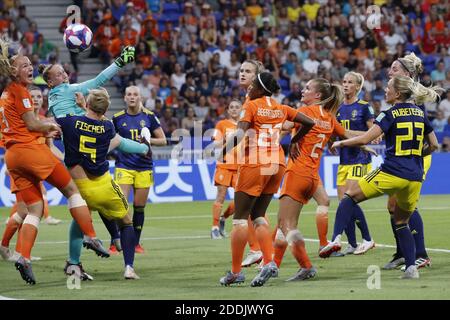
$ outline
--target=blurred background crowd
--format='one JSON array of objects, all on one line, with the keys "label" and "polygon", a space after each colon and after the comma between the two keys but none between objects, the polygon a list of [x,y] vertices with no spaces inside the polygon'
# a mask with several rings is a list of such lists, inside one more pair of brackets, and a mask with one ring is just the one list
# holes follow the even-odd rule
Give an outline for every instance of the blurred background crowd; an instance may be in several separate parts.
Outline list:
[{"label": "blurred background crowd", "polygon": [[[376,114],[389,107],[384,100],[384,91],[388,78],[387,73],[392,61],[412,51],[423,60],[424,69],[420,82],[426,85],[437,85],[446,89],[440,101],[426,105],[429,117],[442,143],[442,151],[450,151],[450,44],[449,23],[450,19],[449,0],[385,0],[371,1],[349,0],[294,0],[278,1],[256,0],[203,0],[179,1],[139,0],[83,0],[73,2],[82,8],[82,22],[88,25],[94,33],[94,42],[90,54],[106,67],[125,45],[136,46],[136,63],[123,69],[113,80],[119,93],[123,93],[126,86],[133,84],[140,87],[144,105],[156,113],[167,136],[178,128],[192,129],[196,121],[201,121],[204,130],[214,127],[215,123],[224,117],[224,109],[234,97],[243,100],[246,93],[238,86],[240,64],[247,59],[261,60],[266,68],[276,76],[283,90],[273,97],[281,103],[298,107],[302,89],[309,79],[321,77],[340,83],[346,71],[355,71],[364,75],[365,81],[360,97],[372,105]],[[72,61],[60,61],[57,47],[46,39],[20,1],[0,1],[0,34],[11,43],[11,49],[28,55],[35,66],[43,62],[59,62],[64,64],[72,82],[77,82],[77,58],[72,56]],[[370,14],[366,10],[372,5],[379,6],[381,18],[379,29],[368,28],[367,19]],[[0,92],[8,81],[0,75]],[[63,32],[65,24],[64,18],[59,27]],[[124,106],[114,106],[120,110]]]}]

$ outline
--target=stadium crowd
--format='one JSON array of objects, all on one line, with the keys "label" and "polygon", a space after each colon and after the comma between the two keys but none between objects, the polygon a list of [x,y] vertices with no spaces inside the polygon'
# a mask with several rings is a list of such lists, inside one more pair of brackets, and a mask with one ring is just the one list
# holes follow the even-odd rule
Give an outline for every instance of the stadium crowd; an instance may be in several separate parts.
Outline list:
[{"label": "stadium crowd", "polygon": [[[224,117],[224,109],[233,98],[244,98],[245,92],[239,88],[237,77],[241,63],[248,59],[259,59],[278,81],[282,89],[274,98],[280,102],[293,106],[300,104],[300,91],[309,79],[320,77],[339,83],[346,72],[355,71],[364,75],[365,81],[360,97],[372,105],[376,114],[390,107],[384,99],[384,89],[388,80],[387,70],[394,60],[411,51],[422,59],[425,69],[420,81],[425,85],[438,85],[446,90],[440,102],[426,104],[428,115],[442,143],[442,151],[450,151],[450,37],[448,25],[450,14],[448,1],[432,0],[403,1],[381,0],[370,1],[300,0],[273,1],[263,0],[194,0],[190,2],[147,0],[90,0],[73,2],[82,8],[82,20],[94,31],[94,41],[90,55],[106,65],[128,44],[136,47],[136,64],[125,68],[113,80],[121,94],[130,83],[140,87],[145,107],[154,111],[161,121],[162,128],[168,138],[176,128],[192,129],[196,121],[201,121],[204,129],[213,128],[216,122]],[[11,49],[27,52],[36,68],[39,63],[58,61],[58,49],[41,34],[37,25],[26,13],[26,8],[17,1],[0,1],[0,34],[12,43]],[[372,5],[379,5],[381,17],[380,24],[376,29],[369,29],[367,8]],[[74,59],[73,64],[63,64],[75,83],[77,66]],[[0,75],[0,92],[5,87],[6,79]],[[59,28],[63,31],[64,19]]]}]

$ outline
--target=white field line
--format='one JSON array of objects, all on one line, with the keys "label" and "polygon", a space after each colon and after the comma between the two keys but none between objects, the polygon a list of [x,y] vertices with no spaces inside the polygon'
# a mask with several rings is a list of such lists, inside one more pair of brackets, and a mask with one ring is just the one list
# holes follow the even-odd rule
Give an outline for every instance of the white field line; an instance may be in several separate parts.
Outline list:
[{"label": "white field line", "polygon": [[0,300],[20,300],[18,299],[12,298],[0,295]]},{"label": "white field line", "polygon": [[[152,212],[147,212],[145,220],[178,220],[201,219],[211,219],[211,214],[199,215],[191,216],[193,215],[173,216],[151,216]],[[450,207],[432,207],[428,208],[418,208],[422,211],[447,210],[450,209]],[[362,212],[367,213],[386,212],[388,215],[387,209],[367,209]],[[309,215],[316,214],[316,211],[302,211],[300,215]],[[99,222],[102,220],[93,215],[93,221]],[[271,216],[276,216],[278,212],[269,212],[268,215]],[[332,213],[336,210],[333,210]],[[65,221],[67,220],[62,220]]]},{"label": "white field line", "polygon": [[[141,240],[151,241],[170,240],[186,240],[205,239],[209,239],[211,236],[203,235],[197,236],[177,236],[159,237],[155,237],[141,238]],[[36,244],[41,245],[65,244],[68,244],[68,241],[43,241],[41,242],[36,242]],[[426,248],[427,251],[434,252],[450,253],[449,249]],[[396,248],[396,246],[392,245],[380,244],[376,243],[376,247],[383,248]],[[305,241],[310,242],[320,242],[316,239],[305,238]],[[107,243],[111,240],[101,240],[106,243]],[[348,243],[343,241],[342,243]]]}]

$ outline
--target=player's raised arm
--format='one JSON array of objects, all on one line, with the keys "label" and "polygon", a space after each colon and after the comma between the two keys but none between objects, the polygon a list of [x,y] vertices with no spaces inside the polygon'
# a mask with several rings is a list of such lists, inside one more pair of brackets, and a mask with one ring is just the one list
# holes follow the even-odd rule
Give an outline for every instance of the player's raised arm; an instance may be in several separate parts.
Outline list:
[{"label": "player's raised arm", "polygon": [[72,89],[73,90],[82,92],[84,95],[88,94],[88,90],[100,87],[115,76],[120,69],[129,63],[134,62],[135,58],[135,48],[131,46],[126,46],[122,51],[119,57],[116,58],[113,63],[99,74],[94,79],[88,80],[79,84],[75,84],[71,85]]}]

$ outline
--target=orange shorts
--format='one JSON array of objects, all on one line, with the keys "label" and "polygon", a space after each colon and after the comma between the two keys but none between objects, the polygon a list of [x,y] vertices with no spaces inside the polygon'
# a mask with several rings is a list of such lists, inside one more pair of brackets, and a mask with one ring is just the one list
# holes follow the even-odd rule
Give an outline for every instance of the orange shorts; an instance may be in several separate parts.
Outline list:
[{"label": "orange shorts", "polygon": [[277,164],[269,164],[265,165],[261,165],[254,167],[244,166],[240,166],[238,170],[238,177],[235,189],[235,192],[240,191],[252,196],[259,196],[262,194],[275,194],[278,190],[285,171],[285,167]]},{"label": "orange shorts", "polygon": [[5,161],[10,175],[16,187],[14,191],[18,191],[27,189],[33,186],[38,186],[41,181],[46,179],[60,162],[51,152],[47,145],[29,145],[15,144],[6,150],[5,157]]},{"label": "orange shorts", "polygon": [[215,185],[218,186],[218,185],[223,186],[235,188],[237,179],[237,170],[231,170],[223,168],[217,167],[216,166],[216,170],[214,178]]},{"label": "orange shorts", "polygon": [[286,195],[299,202],[303,204],[307,204],[317,189],[320,183],[320,179],[315,177],[307,176],[303,176],[296,174],[292,171],[287,171],[284,177],[280,198]]}]

